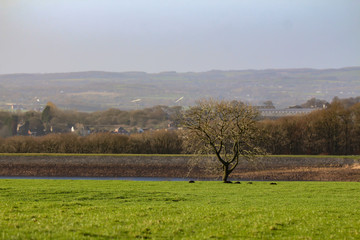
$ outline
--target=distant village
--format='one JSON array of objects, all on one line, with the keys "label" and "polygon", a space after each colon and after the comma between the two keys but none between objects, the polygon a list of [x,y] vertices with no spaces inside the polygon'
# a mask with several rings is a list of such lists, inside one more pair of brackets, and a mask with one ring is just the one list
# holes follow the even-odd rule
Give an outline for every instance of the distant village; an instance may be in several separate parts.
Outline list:
[{"label": "distant village", "polygon": [[78,123],[66,129],[63,129],[60,131],[55,130],[51,125],[49,131],[44,130],[46,129],[29,128],[24,121],[17,124],[16,135],[25,136],[39,136],[56,133],[74,133],[81,136],[86,136],[90,134],[97,133],[106,133],[126,135],[136,134],[140,134],[149,131],[154,131],[163,130],[168,131],[179,130],[183,129],[181,127],[177,127],[173,122],[169,122],[167,128],[160,129],[135,127],[128,126],[108,125],[104,126],[104,125],[99,126],[95,125],[90,125],[86,126]]},{"label": "distant village", "polygon": [[[17,124],[15,135],[30,136],[37,136],[55,133],[73,133],[84,136],[94,133],[105,132],[113,134],[132,135],[130,134],[142,133],[148,131],[154,131],[162,129],[167,131],[178,130],[179,126],[173,121],[167,119],[165,124],[160,128],[148,127],[131,126],[124,124],[110,124],[106,125],[88,124],[76,123],[60,129],[56,128],[51,125],[46,129],[41,127],[42,123],[29,125],[29,122],[21,120]],[[262,105],[254,107],[258,109],[261,118],[265,118],[274,119],[287,116],[305,115],[317,110],[326,108],[328,104],[327,102],[315,99],[311,99],[305,104],[293,106],[282,109],[276,109],[271,101],[267,101]],[[27,110],[22,105],[12,104],[7,104],[8,108],[7,111],[12,112],[22,112]],[[44,110],[44,106],[38,106],[38,108],[31,111],[40,112]]]}]

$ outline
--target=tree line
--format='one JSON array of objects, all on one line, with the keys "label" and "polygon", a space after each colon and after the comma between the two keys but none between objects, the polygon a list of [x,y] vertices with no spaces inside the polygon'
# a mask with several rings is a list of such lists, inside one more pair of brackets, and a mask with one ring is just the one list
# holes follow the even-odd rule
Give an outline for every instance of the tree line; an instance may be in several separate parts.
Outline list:
[{"label": "tree line", "polygon": [[335,98],[326,109],[315,111],[309,114],[302,116],[283,117],[275,120],[264,120],[258,123],[262,133],[262,137],[259,141],[259,145],[263,146],[269,154],[306,154],[353,155],[360,155],[360,98],[352,99],[342,99]]},{"label": "tree line", "polygon": [[153,131],[140,134],[125,135],[106,133],[99,133],[82,136],[73,133],[57,134],[51,134],[39,137],[21,136],[15,136],[7,138],[0,138],[0,152],[5,153],[84,153],[95,154],[99,153],[110,154],[126,153],[133,154],[177,154],[182,153],[182,141],[178,133],[174,131],[158,130],[160,131]]},{"label": "tree line", "polygon": [[[269,154],[305,154],[356,155],[360,154],[360,97],[347,99],[334,98],[326,109],[318,110],[306,115],[286,117],[275,119],[257,119],[256,124],[260,134],[253,142]],[[145,132],[141,134],[126,135],[105,133],[96,133],[85,136],[67,133],[58,135],[54,133],[39,137],[15,136],[0,139],[0,152],[21,153],[33,152],[54,153],[139,153],[160,154],[197,153],[197,142],[189,146],[184,139],[184,130],[162,130]],[[113,109],[104,112],[86,113],[71,112],[59,110],[54,106],[48,105],[42,113],[34,112],[15,114],[0,112],[0,132],[4,133],[15,132],[19,121],[27,119],[29,126],[37,125],[46,129],[54,128],[60,124],[67,124],[67,118],[75,124],[81,120],[81,116],[87,117],[83,122],[89,124],[92,117],[100,123],[109,123],[102,119],[112,120],[112,123],[122,123],[120,115],[126,114],[130,117],[125,121],[150,121],[145,116],[153,115],[152,121],[167,123],[171,120],[177,121],[176,116],[181,111],[177,108],[172,108],[158,106],[150,109],[140,110],[125,113],[119,110]],[[139,114],[143,117],[129,120],[131,115],[135,116]]]}]

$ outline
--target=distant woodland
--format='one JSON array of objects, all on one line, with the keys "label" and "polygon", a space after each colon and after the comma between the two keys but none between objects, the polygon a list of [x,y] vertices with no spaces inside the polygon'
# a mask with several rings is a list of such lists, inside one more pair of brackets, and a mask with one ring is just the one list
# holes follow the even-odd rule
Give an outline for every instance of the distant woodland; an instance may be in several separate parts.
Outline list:
[{"label": "distant woodland", "polygon": [[[41,153],[154,153],[162,154],[191,153],[188,148],[183,147],[182,140],[182,130],[179,121],[181,117],[182,108],[178,106],[158,106],[136,110],[124,111],[113,109],[89,113],[70,110],[62,110],[49,101],[42,112],[33,111],[13,113],[4,111],[0,112],[0,152],[17,153],[26,153],[30,152]],[[289,117],[283,117],[275,119],[266,119],[259,117],[257,124],[262,133],[257,145],[262,146],[268,154],[318,154],[347,155],[360,154],[360,97],[343,99],[335,98],[328,104],[326,109],[320,109],[309,114]],[[301,105],[305,107],[311,104],[324,102],[313,99]]]}]

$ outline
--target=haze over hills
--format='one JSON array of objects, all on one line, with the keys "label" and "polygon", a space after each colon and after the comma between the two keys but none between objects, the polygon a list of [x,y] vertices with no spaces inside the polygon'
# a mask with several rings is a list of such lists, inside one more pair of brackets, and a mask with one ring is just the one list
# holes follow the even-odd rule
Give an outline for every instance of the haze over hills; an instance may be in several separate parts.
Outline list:
[{"label": "haze over hills", "polygon": [[[41,107],[49,101],[55,103],[58,107],[66,109],[75,109],[81,111],[93,111],[111,108],[130,109],[149,107],[156,105],[166,105],[171,106],[178,105],[189,106],[199,99],[212,97],[217,99],[240,100],[256,105],[268,100],[272,100],[277,109],[305,102],[313,97],[329,101],[336,96],[344,98],[360,96],[360,67],[350,67],[338,69],[285,69],[251,70],[212,71],[195,73],[191,72],[186,73],[168,72],[153,74],[142,72],[102,72],[98,71],[63,73],[29,74],[14,74],[0,75],[0,109],[9,109],[9,103],[21,105],[27,110]],[[175,101],[183,96],[181,101]],[[141,101],[132,102],[137,99]]]}]

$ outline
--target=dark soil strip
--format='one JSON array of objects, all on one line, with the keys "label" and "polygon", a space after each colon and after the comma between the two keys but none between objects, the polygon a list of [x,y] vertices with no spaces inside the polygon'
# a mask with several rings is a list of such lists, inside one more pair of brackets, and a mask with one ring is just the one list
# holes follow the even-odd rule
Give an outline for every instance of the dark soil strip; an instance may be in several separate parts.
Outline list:
[{"label": "dark soil strip", "polygon": [[[56,164],[0,164],[0,176],[27,176],[58,177],[156,177],[179,178],[187,177],[190,178],[217,178],[218,174],[210,173],[201,168],[195,167],[190,173],[186,165],[145,165],[117,164]],[[343,167],[343,168],[286,168],[274,170],[262,170],[252,171],[239,169],[232,174],[232,178],[252,180],[263,180],[274,181],[279,180],[284,181],[288,180],[295,181],[360,181],[360,169],[355,169]]]},{"label": "dark soil strip", "polygon": [[[27,156],[8,157],[0,156],[0,176],[23,176],[46,177],[154,177],[177,178],[204,178],[215,179],[222,175],[219,173],[210,172],[203,166],[199,165],[191,167],[191,171],[188,163],[189,157],[103,157],[79,157],[75,156],[67,157],[53,157],[49,156],[37,157],[25,157]],[[266,161],[266,164],[250,165],[242,164],[232,173],[231,178],[253,180],[284,181],[360,181],[360,170],[359,163],[355,162],[342,162],[329,164],[329,160],[319,161],[316,165],[308,159],[301,161],[294,162],[294,159],[290,159],[286,165],[286,161],[274,159],[273,163]]]}]

